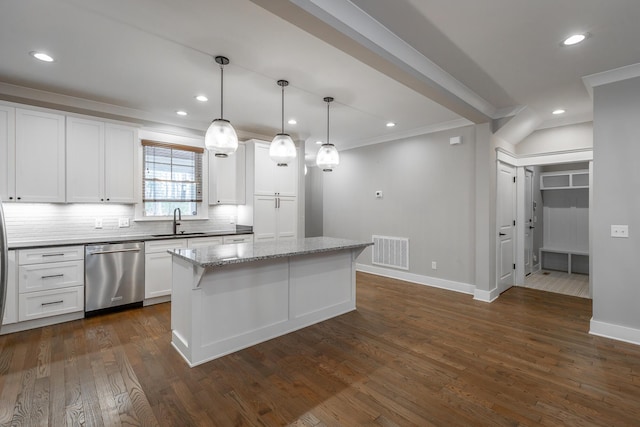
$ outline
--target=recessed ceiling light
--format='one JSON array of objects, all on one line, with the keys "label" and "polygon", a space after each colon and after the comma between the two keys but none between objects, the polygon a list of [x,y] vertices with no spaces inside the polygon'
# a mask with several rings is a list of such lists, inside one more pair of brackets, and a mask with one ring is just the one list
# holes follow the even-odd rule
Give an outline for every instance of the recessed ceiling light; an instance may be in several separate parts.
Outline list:
[{"label": "recessed ceiling light", "polygon": [[387,124],[386,122],[386,127],[393,127],[397,125],[393,122],[388,122]]},{"label": "recessed ceiling light", "polygon": [[34,51],[30,52],[30,55],[39,60],[45,62],[52,62],[55,60],[51,56],[43,52],[39,52]]},{"label": "recessed ceiling light", "polygon": [[297,121],[294,119],[290,119],[289,121],[288,119],[288,124],[293,125],[297,124]]},{"label": "recessed ceiling light", "polygon": [[571,46],[579,43],[583,41],[587,38],[589,34],[588,33],[585,33],[581,34],[576,34],[572,35],[565,39],[562,43],[563,46]]},{"label": "recessed ceiling light", "polygon": [[322,145],[323,143],[324,142],[319,140],[317,141],[316,142],[317,145]]},{"label": "recessed ceiling light", "polygon": [[177,113],[175,114],[182,116],[186,116],[189,114],[186,111],[180,110],[175,112]]},{"label": "recessed ceiling light", "polygon": [[567,111],[563,109],[557,109],[552,112],[553,115],[560,115],[565,113]]},{"label": "recessed ceiling light", "polygon": [[207,102],[208,100],[208,98],[204,95],[198,95],[194,98],[197,100],[201,102]]}]

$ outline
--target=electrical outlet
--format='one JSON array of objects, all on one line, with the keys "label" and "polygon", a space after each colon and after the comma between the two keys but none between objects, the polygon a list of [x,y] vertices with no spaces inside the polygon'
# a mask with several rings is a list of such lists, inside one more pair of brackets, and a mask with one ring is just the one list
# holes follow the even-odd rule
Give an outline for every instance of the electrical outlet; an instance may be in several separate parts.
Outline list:
[{"label": "electrical outlet", "polygon": [[126,228],[130,226],[129,219],[128,217],[120,217],[118,221],[118,226],[121,228]]},{"label": "electrical outlet", "polygon": [[103,219],[101,218],[95,218],[95,229],[102,229],[103,227]]},{"label": "electrical outlet", "polygon": [[629,234],[628,225],[611,225],[611,237],[618,238],[628,238]]},{"label": "electrical outlet", "polygon": [[431,266],[431,267],[433,270],[437,270],[437,263],[436,261],[432,261]]},{"label": "electrical outlet", "polygon": [[537,262],[537,255],[534,254],[533,257],[533,261],[536,262]]}]

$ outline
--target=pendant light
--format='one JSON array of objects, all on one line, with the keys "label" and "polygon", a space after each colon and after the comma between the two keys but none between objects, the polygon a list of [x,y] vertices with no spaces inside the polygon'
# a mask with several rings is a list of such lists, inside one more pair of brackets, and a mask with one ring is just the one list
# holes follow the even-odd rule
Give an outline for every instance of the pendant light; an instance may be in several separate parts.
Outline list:
[{"label": "pendant light", "polygon": [[238,146],[238,140],[237,135],[233,127],[229,121],[223,118],[223,79],[224,65],[229,64],[229,59],[223,56],[216,56],[214,61],[220,65],[221,77],[221,88],[220,92],[221,108],[220,118],[213,120],[206,132],[205,137],[205,145],[207,149],[214,152],[216,157],[224,158],[235,152]]},{"label": "pendant light", "polygon": [[325,97],[324,100],[327,104],[327,137],[326,142],[322,144],[317,154],[316,161],[317,166],[323,170],[323,172],[330,172],[339,165],[340,160],[338,151],[333,143],[332,145],[329,140],[329,109],[330,103],[335,99],[332,97]]},{"label": "pendant light", "polygon": [[296,158],[296,148],[294,143],[290,136],[284,132],[284,88],[290,83],[286,80],[278,80],[277,83],[282,89],[282,131],[276,135],[270,145],[269,150],[269,154],[272,160],[276,162],[278,166],[285,167]]}]

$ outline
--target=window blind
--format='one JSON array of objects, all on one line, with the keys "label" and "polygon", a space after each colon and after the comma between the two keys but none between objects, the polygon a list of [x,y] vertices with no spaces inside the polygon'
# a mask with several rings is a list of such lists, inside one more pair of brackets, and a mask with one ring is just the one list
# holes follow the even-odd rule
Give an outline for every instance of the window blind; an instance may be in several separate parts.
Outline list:
[{"label": "window blind", "polygon": [[168,144],[154,141],[142,140],[144,161],[143,198],[143,202],[202,202],[202,158],[203,152],[202,148]]}]

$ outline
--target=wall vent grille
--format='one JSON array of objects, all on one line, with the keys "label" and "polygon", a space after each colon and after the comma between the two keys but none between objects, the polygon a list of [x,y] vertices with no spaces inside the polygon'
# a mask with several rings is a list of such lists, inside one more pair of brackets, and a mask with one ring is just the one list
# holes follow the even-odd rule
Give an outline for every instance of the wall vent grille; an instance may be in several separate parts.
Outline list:
[{"label": "wall vent grille", "polygon": [[409,269],[409,239],[406,238],[372,235],[374,245],[372,253],[372,263],[375,265],[397,268],[407,270]]}]

